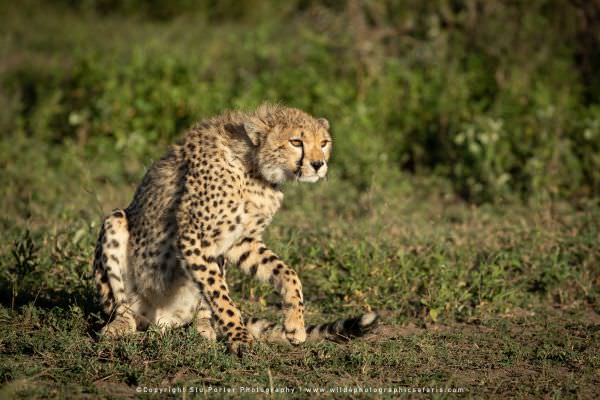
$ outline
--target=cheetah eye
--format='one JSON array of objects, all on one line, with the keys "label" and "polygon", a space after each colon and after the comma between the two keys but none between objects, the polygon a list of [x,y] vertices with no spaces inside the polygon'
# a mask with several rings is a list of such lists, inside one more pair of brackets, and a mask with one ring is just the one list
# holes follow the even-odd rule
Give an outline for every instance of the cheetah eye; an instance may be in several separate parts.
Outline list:
[{"label": "cheetah eye", "polygon": [[326,147],[329,142],[330,141],[325,140],[321,142],[321,146],[322,148]]},{"label": "cheetah eye", "polygon": [[297,147],[301,147],[303,143],[301,140],[296,139],[292,139],[291,141],[290,139],[290,144],[291,142],[292,146]]}]

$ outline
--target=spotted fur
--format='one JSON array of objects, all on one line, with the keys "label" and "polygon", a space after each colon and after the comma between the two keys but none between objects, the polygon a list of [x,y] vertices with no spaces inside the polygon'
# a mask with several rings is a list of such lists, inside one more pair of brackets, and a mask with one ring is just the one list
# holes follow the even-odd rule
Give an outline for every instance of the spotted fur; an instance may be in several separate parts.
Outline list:
[{"label": "spotted fur", "polygon": [[[195,321],[200,335],[214,340],[218,332],[226,336],[231,351],[238,353],[255,339],[284,340],[298,345],[310,337],[357,337],[375,324],[376,317],[360,317],[352,322],[341,321],[305,329],[302,285],[297,273],[262,243],[262,233],[284,200],[280,184],[289,180],[313,182],[325,177],[332,144],[327,120],[314,118],[300,110],[276,105],[263,105],[253,113],[229,112],[196,125],[159,160],[150,167],[135,194],[132,203],[124,210],[116,210],[104,220],[96,250],[94,268],[98,291],[106,312],[112,316],[112,321],[104,327],[102,333],[107,336],[119,336],[155,324],[164,328],[180,326]],[[225,277],[226,264],[237,265],[246,273],[261,281],[271,283],[282,297],[283,323],[280,327],[261,320],[243,321],[240,311],[231,299]]]}]

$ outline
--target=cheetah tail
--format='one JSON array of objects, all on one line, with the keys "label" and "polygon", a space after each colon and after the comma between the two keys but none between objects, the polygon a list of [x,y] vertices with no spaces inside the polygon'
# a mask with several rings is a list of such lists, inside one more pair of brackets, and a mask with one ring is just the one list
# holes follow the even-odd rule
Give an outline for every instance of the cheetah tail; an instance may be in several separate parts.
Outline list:
[{"label": "cheetah tail", "polygon": [[[324,339],[336,342],[343,342],[365,335],[378,325],[379,315],[375,312],[370,312],[360,316],[337,320],[332,322],[308,326],[306,329],[307,337],[307,341],[315,341]],[[251,318],[245,322],[249,331],[255,339],[267,342],[287,342],[283,329],[281,325],[277,325],[264,319]]]}]

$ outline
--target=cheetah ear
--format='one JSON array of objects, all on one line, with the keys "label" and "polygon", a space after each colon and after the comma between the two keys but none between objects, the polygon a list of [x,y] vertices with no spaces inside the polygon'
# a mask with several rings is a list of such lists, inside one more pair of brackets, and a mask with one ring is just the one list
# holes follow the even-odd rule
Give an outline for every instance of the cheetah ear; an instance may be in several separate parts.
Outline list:
[{"label": "cheetah ear", "polygon": [[327,130],[331,129],[330,128],[330,125],[328,120],[325,118],[317,118],[317,122],[324,128]]},{"label": "cheetah ear", "polygon": [[248,137],[254,146],[259,146],[265,134],[263,127],[256,123],[252,121],[248,121],[244,123],[244,129]]}]

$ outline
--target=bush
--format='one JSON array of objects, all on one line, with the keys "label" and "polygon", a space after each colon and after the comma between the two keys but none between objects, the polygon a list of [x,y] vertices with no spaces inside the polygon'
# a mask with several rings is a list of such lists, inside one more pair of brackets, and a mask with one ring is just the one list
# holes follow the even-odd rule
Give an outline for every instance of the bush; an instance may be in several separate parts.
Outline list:
[{"label": "bush", "polygon": [[577,61],[578,16],[581,9],[554,1],[538,0],[527,4],[441,1],[436,4],[349,1],[335,4],[325,1],[293,2],[282,8],[271,2],[260,3],[259,11],[225,2],[214,8],[211,2],[178,1],[163,7],[138,6],[136,1],[92,1],[84,4],[60,1],[26,18],[44,21],[39,32],[22,31],[18,24],[23,9],[6,7],[15,22],[2,28],[8,38],[5,54],[26,54],[0,72],[0,78],[11,96],[0,98],[0,104],[20,104],[1,116],[2,129],[25,132],[33,138],[57,144],[73,143],[95,153],[113,148],[141,159],[157,156],[165,145],[196,120],[233,107],[251,108],[266,100],[283,102],[331,119],[336,143],[335,171],[359,188],[366,188],[379,169],[401,169],[419,173],[432,173],[451,178],[458,192],[472,201],[493,201],[508,195],[594,196],[600,192],[600,110],[598,93],[589,87]]}]

